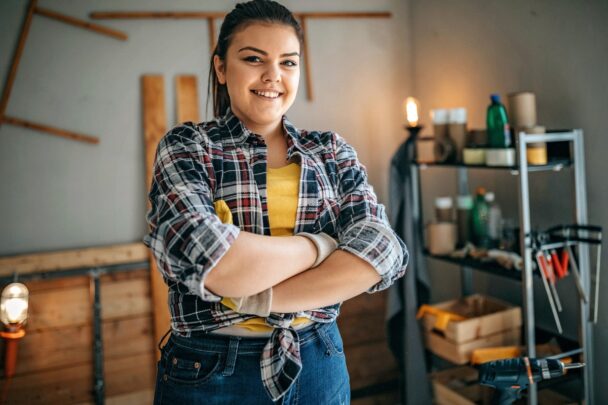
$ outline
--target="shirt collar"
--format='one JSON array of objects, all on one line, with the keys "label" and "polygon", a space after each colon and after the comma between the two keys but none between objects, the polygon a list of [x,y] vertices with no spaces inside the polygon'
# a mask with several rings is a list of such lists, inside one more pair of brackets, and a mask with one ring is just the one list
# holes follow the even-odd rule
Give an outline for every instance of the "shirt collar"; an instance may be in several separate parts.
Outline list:
[{"label": "shirt collar", "polygon": [[[284,132],[288,138],[288,155],[291,156],[294,147],[303,153],[308,154],[312,154],[317,153],[323,149],[318,133],[299,130],[283,114],[282,121]],[[220,125],[227,127],[227,136],[222,137],[223,142],[234,146],[238,146],[247,142],[253,144],[263,144],[264,140],[261,136],[249,130],[232,111],[229,106],[226,113],[221,119]]]}]

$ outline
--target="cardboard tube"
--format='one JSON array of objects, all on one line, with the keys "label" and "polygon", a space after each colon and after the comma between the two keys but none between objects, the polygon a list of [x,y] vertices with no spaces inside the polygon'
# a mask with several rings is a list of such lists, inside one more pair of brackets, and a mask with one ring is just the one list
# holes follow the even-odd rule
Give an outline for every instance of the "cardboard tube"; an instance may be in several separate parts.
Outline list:
[{"label": "cardboard tube", "polygon": [[508,98],[511,122],[514,127],[531,127],[536,125],[536,105],[535,94],[530,92],[509,93]]},{"label": "cardboard tube", "polygon": [[456,246],[457,232],[457,227],[455,223],[447,222],[440,222],[436,223],[429,223],[427,226],[427,243],[428,249],[431,254],[442,255],[448,254],[454,251]]}]

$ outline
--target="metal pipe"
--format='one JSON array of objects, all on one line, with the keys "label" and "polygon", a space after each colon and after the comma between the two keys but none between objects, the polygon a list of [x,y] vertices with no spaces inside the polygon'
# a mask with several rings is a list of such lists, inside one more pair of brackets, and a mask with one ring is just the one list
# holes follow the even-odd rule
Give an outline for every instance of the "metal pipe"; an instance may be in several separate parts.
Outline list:
[{"label": "metal pipe", "polygon": [[[519,201],[520,223],[520,242],[523,262],[522,273],[522,300],[524,313],[525,317],[524,322],[526,345],[529,357],[536,357],[535,334],[534,305],[533,278],[532,271],[531,232],[530,218],[528,173],[527,158],[526,154],[527,150],[527,135],[520,131],[517,141],[517,149],[519,160]],[[536,385],[530,385],[528,392],[528,405],[537,405],[537,392]]]},{"label": "metal pipe", "polygon": [[93,382],[95,403],[97,405],[103,405],[105,401],[105,388],[103,356],[103,343],[102,334],[101,313],[100,290],[100,273],[96,271],[91,271],[90,276],[90,289],[92,297],[93,327],[94,338],[93,341],[94,348],[93,352],[94,370],[94,378]]}]

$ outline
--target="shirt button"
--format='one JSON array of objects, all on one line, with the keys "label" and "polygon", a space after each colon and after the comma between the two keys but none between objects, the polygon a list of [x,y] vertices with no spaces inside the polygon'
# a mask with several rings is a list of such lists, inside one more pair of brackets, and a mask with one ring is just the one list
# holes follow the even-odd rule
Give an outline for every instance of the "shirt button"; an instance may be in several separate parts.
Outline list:
[{"label": "shirt button", "polygon": [[195,362],[194,365],[195,368],[198,369],[200,368],[201,364],[200,362]]},{"label": "shirt button", "polygon": [[175,366],[177,363],[177,358],[174,357],[172,361],[172,362]]}]

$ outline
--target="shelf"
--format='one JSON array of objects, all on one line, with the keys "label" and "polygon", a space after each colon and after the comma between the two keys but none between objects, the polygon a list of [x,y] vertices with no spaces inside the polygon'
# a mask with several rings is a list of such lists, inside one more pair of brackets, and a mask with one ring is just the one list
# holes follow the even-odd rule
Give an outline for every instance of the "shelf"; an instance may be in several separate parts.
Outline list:
[{"label": "shelf", "polygon": [[[426,248],[423,253],[428,257],[438,260],[461,266],[469,267],[478,270],[491,274],[520,281],[522,276],[521,271],[516,269],[508,269],[498,264],[494,261],[485,261],[469,258],[455,258],[448,255],[437,255],[431,254]],[[534,272],[535,276],[538,272]]]},{"label": "shelf", "polygon": [[[469,165],[462,163],[421,163],[415,162],[414,164],[422,169],[433,168],[455,168],[478,169],[492,170],[509,171],[513,174],[518,174],[519,170],[519,165],[511,166],[499,166],[477,165]],[[554,160],[545,165],[528,165],[528,172],[554,171],[558,171],[572,166],[572,161],[565,159],[561,160]]]}]

